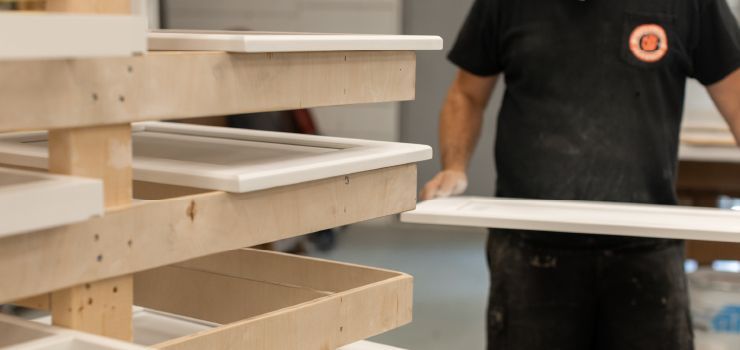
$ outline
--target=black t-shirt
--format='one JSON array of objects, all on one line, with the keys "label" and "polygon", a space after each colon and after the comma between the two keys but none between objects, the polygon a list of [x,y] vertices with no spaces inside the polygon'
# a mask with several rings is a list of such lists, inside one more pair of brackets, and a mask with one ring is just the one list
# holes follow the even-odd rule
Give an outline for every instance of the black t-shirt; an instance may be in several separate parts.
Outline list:
[{"label": "black t-shirt", "polygon": [[507,88],[499,116],[496,146],[497,195],[503,197],[546,199],[589,200],[669,204],[676,204],[675,185],[678,142],[686,78],[693,77],[706,85],[719,81],[740,67],[740,29],[724,0],[476,0],[448,58],[457,66],[481,77],[504,73]]}]

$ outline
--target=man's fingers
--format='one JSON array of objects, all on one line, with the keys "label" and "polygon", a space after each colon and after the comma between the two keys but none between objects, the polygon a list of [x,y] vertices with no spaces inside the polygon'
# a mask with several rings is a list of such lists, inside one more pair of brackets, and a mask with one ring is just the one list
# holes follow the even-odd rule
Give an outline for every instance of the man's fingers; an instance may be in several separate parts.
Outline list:
[{"label": "man's fingers", "polygon": [[437,197],[448,197],[454,195],[461,194],[465,189],[466,185],[465,181],[462,177],[456,176],[451,176],[450,174],[446,174],[446,175],[442,181],[437,192]]},{"label": "man's fingers", "polygon": [[435,198],[438,188],[439,188],[440,180],[439,176],[435,176],[433,179],[428,182],[427,183],[424,187],[420,195],[420,199],[423,200],[429,200]]}]

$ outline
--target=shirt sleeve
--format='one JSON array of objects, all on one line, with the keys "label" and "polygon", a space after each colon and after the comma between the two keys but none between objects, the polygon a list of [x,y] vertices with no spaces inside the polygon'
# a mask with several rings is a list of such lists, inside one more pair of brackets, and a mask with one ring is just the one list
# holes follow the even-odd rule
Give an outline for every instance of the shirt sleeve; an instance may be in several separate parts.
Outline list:
[{"label": "shirt sleeve", "polygon": [[466,20],[448,57],[451,62],[462,69],[479,76],[490,76],[498,74],[502,71],[497,50],[497,15],[495,10],[497,0],[476,0]]},{"label": "shirt sleeve", "polygon": [[711,85],[721,80],[740,67],[740,28],[729,7],[726,0],[702,0],[701,4],[698,27],[698,41],[693,53],[693,76],[704,85]]}]

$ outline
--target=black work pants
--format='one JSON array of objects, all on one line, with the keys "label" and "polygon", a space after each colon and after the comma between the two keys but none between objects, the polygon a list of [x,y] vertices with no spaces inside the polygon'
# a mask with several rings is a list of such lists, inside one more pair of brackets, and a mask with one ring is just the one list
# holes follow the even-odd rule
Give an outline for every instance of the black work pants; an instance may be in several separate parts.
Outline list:
[{"label": "black work pants", "polygon": [[684,257],[684,242],[669,240],[652,240],[645,244],[631,244],[608,248],[552,246],[530,242],[515,230],[492,230],[488,245],[488,257],[491,276],[491,286],[488,315],[488,350],[528,350],[532,349],[565,350],[594,349],[604,350],[617,349],[668,349],[675,350],[694,349],[685,273],[683,269]]}]

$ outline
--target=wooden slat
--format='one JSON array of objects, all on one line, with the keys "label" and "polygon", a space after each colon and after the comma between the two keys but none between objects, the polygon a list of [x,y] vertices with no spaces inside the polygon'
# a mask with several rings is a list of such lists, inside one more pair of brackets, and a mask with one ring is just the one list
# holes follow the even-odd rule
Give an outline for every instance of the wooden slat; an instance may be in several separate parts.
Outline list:
[{"label": "wooden slat", "polygon": [[104,180],[105,204],[107,208],[130,204],[132,197],[132,156],[131,125],[126,124],[107,126],[49,131],[49,169],[51,173],[63,174],[102,179]]},{"label": "wooden slat", "polygon": [[187,118],[347,104],[410,100],[414,98],[416,57],[414,52],[358,52],[277,53],[273,54],[230,54],[219,52],[173,52],[151,53],[139,57],[121,58],[33,61],[8,61],[0,65],[0,80],[15,83],[0,85],[0,131],[65,128],[153,120]]},{"label": "wooden slat", "polygon": [[[49,171],[55,173],[102,179],[104,184],[105,206],[109,208],[129,205],[132,200],[132,158],[131,125],[126,124],[109,126],[71,129],[54,130],[49,133]],[[129,275],[101,281],[97,281],[63,290],[57,291],[51,294],[51,311],[53,324],[82,331],[124,340],[132,340],[133,277]],[[98,240],[111,234],[120,235],[108,229],[97,232],[93,238]],[[84,266],[94,266],[95,261],[86,261]]]},{"label": "wooden slat", "polygon": [[404,165],[246,194],[209,193],[158,201],[136,203],[130,207],[110,211],[103,217],[80,224],[0,239],[0,280],[14,282],[0,284],[0,302],[15,300],[87,282],[128,274],[216,253],[255,245],[414,209],[416,202],[416,165]]},{"label": "wooden slat", "polygon": [[62,12],[85,13],[99,13],[116,14],[131,13],[131,0],[46,0],[45,10],[52,12]]},{"label": "wooden slat", "polygon": [[[130,205],[132,198],[132,158],[131,125],[126,123],[116,125],[50,130],[49,135],[49,171],[53,173],[76,175],[102,179],[104,183],[105,206],[111,208]],[[51,293],[52,324],[82,331],[124,340],[133,340],[132,316],[133,296],[133,276],[128,275],[84,284]],[[131,0],[47,0],[46,11],[106,14],[131,14]],[[95,239],[112,234],[107,230],[96,233]],[[86,266],[94,266],[94,262],[86,262]],[[46,100],[42,98],[40,104],[45,104]]]},{"label": "wooden slat", "polygon": [[54,325],[118,339],[132,341],[133,276],[127,275],[81,285],[51,293],[51,305],[52,321]]}]

